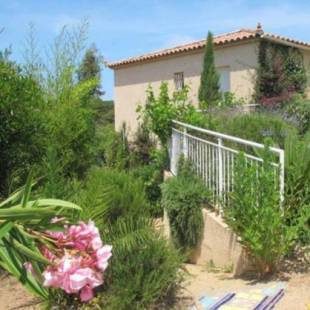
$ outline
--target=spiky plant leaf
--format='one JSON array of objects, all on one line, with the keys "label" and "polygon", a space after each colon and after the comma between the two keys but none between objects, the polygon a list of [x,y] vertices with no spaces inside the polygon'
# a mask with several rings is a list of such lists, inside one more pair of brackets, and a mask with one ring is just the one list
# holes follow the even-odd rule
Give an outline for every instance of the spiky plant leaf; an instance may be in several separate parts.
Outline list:
[{"label": "spiky plant leaf", "polygon": [[[44,199],[30,200],[33,183],[30,175],[25,186],[0,203],[0,266],[19,280],[29,291],[43,299],[48,299],[48,291],[43,287],[41,279],[44,266],[51,263],[39,252],[38,243],[50,244],[50,240],[41,233],[47,230],[59,229],[59,224],[55,224],[51,223],[51,219],[56,216],[62,216],[68,214],[68,211],[79,211],[80,207],[72,203],[66,201],[55,199]],[[24,265],[27,262],[31,262],[35,276],[27,271]]]}]

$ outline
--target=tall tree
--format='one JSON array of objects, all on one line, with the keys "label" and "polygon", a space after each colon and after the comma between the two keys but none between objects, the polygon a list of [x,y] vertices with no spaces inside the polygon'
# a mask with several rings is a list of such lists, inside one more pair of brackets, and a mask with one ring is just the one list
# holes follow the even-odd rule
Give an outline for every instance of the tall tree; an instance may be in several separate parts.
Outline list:
[{"label": "tall tree", "polygon": [[214,61],[213,40],[213,36],[211,32],[208,32],[207,40],[206,45],[203,63],[203,70],[201,74],[201,77],[199,91],[199,100],[201,108],[205,108],[209,106],[216,106],[221,98],[220,90],[219,75],[216,70]]},{"label": "tall tree", "polygon": [[93,91],[93,95],[98,96],[103,95],[104,93],[101,89],[101,67],[100,65],[101,57],[99,56],[97,48],[93,45],[92,47],[87,50],[86,51],[83,59],[80,65],[78,72],[78,80],[81,81],[85,81],[90,79],[97,78],[98,82],[96,86]]}]

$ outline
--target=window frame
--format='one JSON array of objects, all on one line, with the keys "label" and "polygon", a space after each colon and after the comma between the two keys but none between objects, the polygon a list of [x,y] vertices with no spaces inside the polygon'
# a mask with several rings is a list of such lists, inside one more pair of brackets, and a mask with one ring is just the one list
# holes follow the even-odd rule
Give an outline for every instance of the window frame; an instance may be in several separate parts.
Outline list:
[{"label": "window frame", "polygon": [[174,82],[175,90],[177,91],[181,91],[183,90],[185,86],[184,79],[184,72],[175,72],[174,75]]}]

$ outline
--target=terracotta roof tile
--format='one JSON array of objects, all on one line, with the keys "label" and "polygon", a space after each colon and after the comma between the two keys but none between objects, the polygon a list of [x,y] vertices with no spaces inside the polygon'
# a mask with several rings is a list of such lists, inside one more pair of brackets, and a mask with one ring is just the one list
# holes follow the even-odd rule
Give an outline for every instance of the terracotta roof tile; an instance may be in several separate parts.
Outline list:
[{"label": "terracotta roof tile", "polygon": [[[295,40],[280,36],[268,33],[264,33],[260,25],[259,24],[257,29],[241,29],[236,31],[215,36],[214,39],[214,45],[218,46],[241,41],[251,40],[257,38],[264,38],[268,40],[272,40],[279,41],[285,44],[293,44],[299,46],[310,48],[310,44],[306,42]],[[119,67],[125,65],[141,62],[152,60],[160,57],[165,56],[186,52],[192,51],[204,48],[206,41],[205,39],[196,41],[186,44],[145,54],[140,56],[132,57],[127,59],[114,62],[108,63],[108,67],[114,69]]]}]

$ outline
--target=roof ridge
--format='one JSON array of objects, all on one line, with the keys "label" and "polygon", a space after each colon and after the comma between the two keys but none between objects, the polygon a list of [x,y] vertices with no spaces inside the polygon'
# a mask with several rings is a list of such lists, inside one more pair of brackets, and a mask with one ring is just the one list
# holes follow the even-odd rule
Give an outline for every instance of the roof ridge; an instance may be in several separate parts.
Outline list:
[{"label": "roof ridge", "polygon": [[[156,50],[152,52],[148,52],[142,55],[155,54],[158,52],[162,52],[168,50],[185,47],[185,46],[202,42],[206,41],[206,38],[202,39],[200,39],[177,45],[161,49]],[[214,35],[214,39],[220,37],[227,35],[229,35],[240,32],[244,31],[245,32],[255,33],[255,30],[253,29],[246,29],[242,28],[237,30],[219,34]],[[134,57],[129,57],[131,58],[135,58],[140,56],[132,56]]]},{"label": "roof ridge", "polygon": [[[214,37],[214,45],[220,45],[259,38],[264,38],[272,40],[280,40],[287,44],[293,44],[303,46],[310,48],[310,43],[298,40],[291,39],[287,37],[264,32],[260,24],[259,23],[256,29],[249,29],[243,28],[233,31],[216,35]],[[183,44],[163,49],[160,49],[137,56],[133,56],[126,59],[116,61],[108,64],[108,67],[113,68],[123,65],[139,62],[170,55],[185,52],[191,51],[203,48],[206,43],[206,39],[200,39]]]},{"label": "roof ridge", "polygon": [[[125,61],[129,61],[132,59],[137,59],[143,57],[145,57],[159,53],[163,53],[168,51],[176,49],[183,48],[189,45],[192,45],[204,42],[206,42],[206,37],[205,39],[201,39],[192,41],[187,43],[181,44],[174,46],[156,50],[151,52],[147,52],[143,54],[136,56],[132,56],[127,58],[123,60],[116,61],[115,63],[117,63]],[[234,34],[240,32],[244,32],[255,33],[255,30],[251,29],[252,30],[248,29],[241,28],[233,31],[228,32],[215,35],[214,34],[214,39],[217,39],[224,36]],[[113,64],[114,62],[110,63]]]},{"label": "roof ridge", "polygon": [[292,39],[286,36],[278,34],[270,33],[271,32],[266,32],[261,36],[264,37],[270,37],[272,38],[284,40],[292,43],[304,45],[310,45],[310,43],[307,42],[302,40],[296,39]]},{"label": "roof ridge", "polygon": [[233,31],[223,33],[215,35],[214,34],[214,38],[222,36],[234,34],[240,32],[246,32],[255,33],[256,31],[255,29],[245,28],[239,28],[241,29],[237,29]]}]

